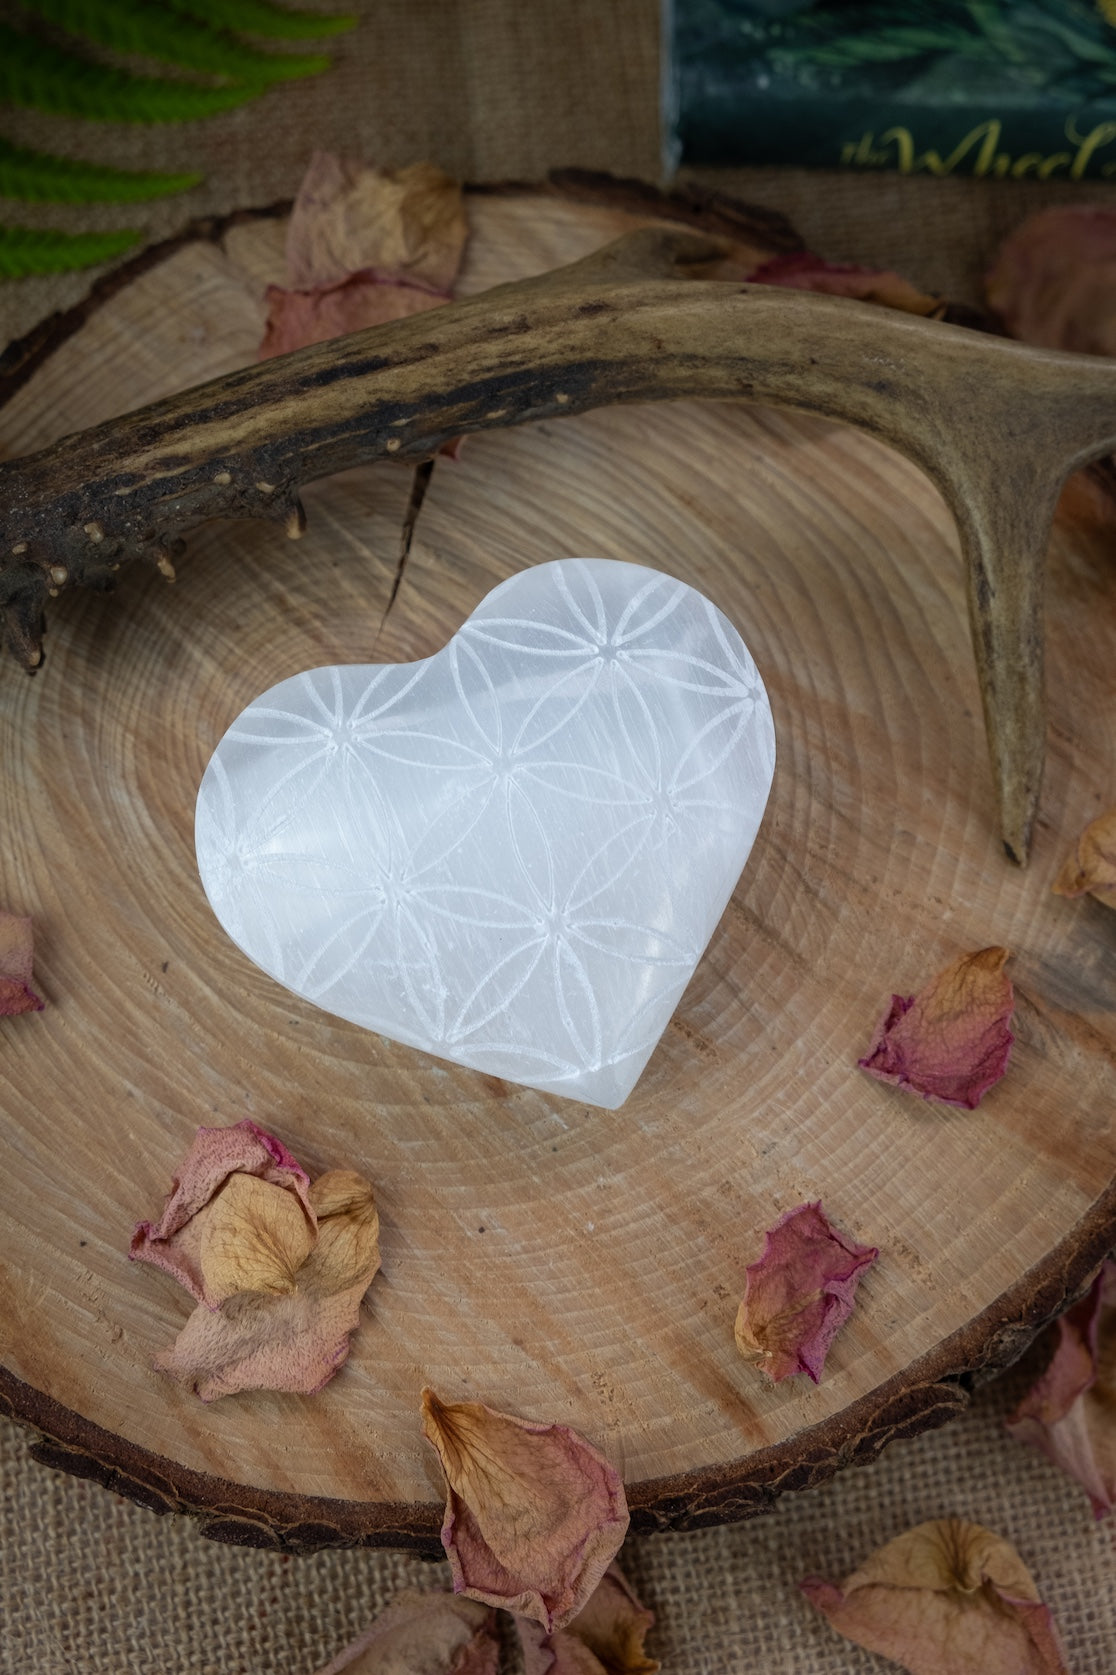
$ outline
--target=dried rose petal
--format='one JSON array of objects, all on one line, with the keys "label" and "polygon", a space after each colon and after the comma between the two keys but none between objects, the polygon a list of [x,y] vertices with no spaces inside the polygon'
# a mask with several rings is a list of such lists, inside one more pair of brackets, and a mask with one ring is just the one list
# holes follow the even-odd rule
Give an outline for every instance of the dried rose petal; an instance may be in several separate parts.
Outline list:
[{"label": "dried rose petal", "polygon": [[449,292],[434,292],[404,281],[363,270],[332,286],[308,291],[288,290],[275,286],[267,287],[268,318],[258,358],[265,359],[369,327],[435,308],[451,300]]},{"label": "dried rose petal", "polygon": [[1014,988],[1002,970],[1011,954],[1004,948],[990,947],[956,959],[914,997],[892,996],[891,1005],[877,1027],[867,1054],[858,1066],[873,1076],[927,1098],[972,1110],[1005,1072],[1013,1039],[1009,1024],[1014,1007]]},{"label": "dried rose petal", "polygon": [[1058,1343],[1051,1363],[1006,1423],[1012,1436],[1039,1449],[1051,1461],[1080,1482],[1089,1495],[1095,1515],[1100,1519],[1116,1504],[1116,1262],[1107,1260],[1087,1296],[1061,1316],[1058,1322]]},{"label": "dried rose petal", "polygon": [[235,1174],[226,1181],[212,1202],[199,1212],[196,1222],[201,1230],[198,1256],[208,1305],[219,1304],[240,1292],[257,1292],[266,1295],[287,1295],[295,1290],[295,1276],[315,1243],[315,1230],[296,1194],[250,1175]]},{"label": "dried rose petal", "polygon": [[334,1295],[350,1291],[358,1283],[366,1288],[379,1265],[378,1244],[379,1223],[372,1190],[365,1178],[351,1170],[331,1170],[317,1178],[310,1187],[309,1196],[318,1223],[318,1240],[299,1277],[322,1295]]},{"label": "dried rose petal", "polygon": [[[310,1205],[308,1177],[284,1145],[247,1119],[233,1126],[198,1129],[193,1142],[177,1172],[158,1223],[140,1222],[132,1236],[130,1256],[165,1269],[200,1302],[214,1308],[229,1294],[226,1271],[209,1250],[210,1282],[207,1286],[203,1254],[211,1239],[227,1241],[230,1221],[235,1230],[237,1202],[221,1204],[221,1191],[233,1176],[258,1178],[289,1195],[312,1235],[316,1225]],[[246,1232],[266,1271],[268,1254],[265,1241],[261,1249],[248,1228]],[[261,1290],[274,1289],[261,1272]],[[240,1206],[250,1215],[253,1206],[240,1200]],[[248,1283],[238,1289],[256,1289]]]},{"label": "dried rose petal", "polygon": [[269,1295],[257,1289],[230,1296],[216,1313],[199,1304],[173,1345],[156,1358],[156,1366],[191,1386],[204,1402],[247,1389],[262,1388],[312,1394],[324,1386],[348,1357],[351,1333],[358,1327],[361,1300],[379,1268],[378,1223],[371,1187],[351,1171],[332,1171],[318,1178],[309,1188],[309,1200],[317,1221],[317,1239],[285,1292]]},{"label": "dried rose petal", "polygon": [[986,281],[987,302],[1002,317],[1008,333],[1029,343],[1055,349],[1106,355],[1116,354],[1116,210],[1087,204],[1055,206],[1028,217],[1002,244]]},{"label": "dried rose petal", "polygon": [[286,253],[289,283],[299,290],[331,285],[366,267],[438,291],[449,291],[456,276],[469,229],[460,184],[434,165],[419,162],[396,170],[381,169],[319,150],[312,157],[299,189],[288,227]]},{"label": "dried rose petal", "polygon": [[1107,906],[1116,908],[1116,808],[1107,811],[1085,827],[1078,839],[1075,850],[1066,860],[1052,888],[1055,894],[1072,898],[1088,893]]},{"label": "dried rose petal", "polygon": [[142,1223],[134,1235],[132,1255],[166,1269],[198,1299],[198,1305],[172,1346],[156,1357],[156,1366],[192,1388],[204,1400],[255,1388],[311,1393],[323,1386],[348,1356],[350,1335],[358,1324],[361,1299],[379,1268],[378,1221],[371,1186],[353,1171],[331,1170],[310,1184],[303,1170],[281,1144],[247,1121],[228,1129],[201,1129],[178,1175],[158,1226]]},{"label": "dried rose petal", "polygon": [[497,1675],[500,1649],[494,1611],[468,1599],[450,1594],[407,1589],[400,1592],[362,1635],[341,1651],[318,1675]]},{"label": "dried rose petal", "polygon": [[289,224],[287,243],[288,289],[272,285],[267,291],[268,319],[258,357],[262,359],[439,306],[449,299],[468,233],[460,185],[430,164],[416,164],[396,171],[378,169],[316,151],[304,177]]},{"label": "dried rose petal", "polygon": [[621,1545],[629,1522],[622,1480],[604,1456],[568,1426],[525,1421],[475,1402],[444,1403],[428,1388],[422,1394],[424,1433],[438,1451],[447,1483],[447,1506],[441,1537],[451,1565],[455,1592],[535,1618],[549,1633],[564,1626],[582,1609]]},{"label": "dried rose petal", "polygon": [[749,275],[751,282],[812,291],[876,303],[926,317],[939,317],[946,307],[942,298],[921,292],[908,281],[892,271],[871,269],[852,264],[833,264],[809,252],[798,252],[772,258]]},{"label": "dried rose petal", "polygon": [[[1002,243],[985,283],[987,301],[1000,316],[1008,333],[1026,342],[1048,348],[1103,355],[1116,355],[1116,212],[1099,204],[1056,206],[1029,217]],[[1086,524],[1111,524],[1116,483],[1111,455],[1072,475],[1065,485],[1058,506],[1059,517]]]},{"label": "dried rose petal", "polygon": [[230,1298],[219,1311],[212,1312],[199,1304],[172,1345],[156,1355],[154,1365],[194,1391],[205,1402],[245,1390],[266,1389],[312,1395],[327,1383],[347,1357],[350,1331],[359,1323],[356,1308],[344,1306],[345,1299],[328,1299],[323,1303],[301,1290],[273,1300],[250,1292]]},{"label": "dried rose petal", "polygon": [[819,1202],[802,1205],[785,1214],[767,1233],[763,1255],[746,1269],[746,1291],[734,1326],[737,1346],[745,1357],[758,1362],[774,1383],[802,1371],[818,1383],[832,1339],[852,1312],[857,1287],[864,1271],[877,1260],[878,1249],[858,1245],[832,1225]]},{"label": "dried rose petal", "polygon": [[644,1637],[655,1621],[654,1613],[644,1608],[617,1564],[612,1563],[582,1610],[567,1626],[548,1635],[538,1622],[521,1616],[515,1619],[524,1661],[524,1675],[655,1675],[661,1665],[643,1652]]},{"label": "dried rose petal", "polygon": [[33,960],[33,927],[31,918],[0,911],[0,1016],[12,1016],[43,1009],[45,1002],[31,989]]},{"label": "dried rose petal", "polygon": [[805,1595],[844,1637],[901,1665],[912,1675],[1068,1675],[1048,1608],[1041,1603],[1035,1584],[1013,1547],[990,1530],[955,1518],[921,1524],[878,1550],[840,1589],[815,1576],[799,1584]]}]

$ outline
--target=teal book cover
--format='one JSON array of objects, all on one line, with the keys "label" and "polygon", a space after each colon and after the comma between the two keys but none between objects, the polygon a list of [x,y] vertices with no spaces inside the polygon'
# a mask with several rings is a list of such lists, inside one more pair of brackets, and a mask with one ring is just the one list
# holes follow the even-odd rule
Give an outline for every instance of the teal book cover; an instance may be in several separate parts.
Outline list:
[{"label": "teal book cover", "polygon": [[860,5],[844,0],[674,0],[673,59],[676,150],[688,163],[785,164],[920,174],[1052,179],[1116,178],[1116,0],[896,0]]}]

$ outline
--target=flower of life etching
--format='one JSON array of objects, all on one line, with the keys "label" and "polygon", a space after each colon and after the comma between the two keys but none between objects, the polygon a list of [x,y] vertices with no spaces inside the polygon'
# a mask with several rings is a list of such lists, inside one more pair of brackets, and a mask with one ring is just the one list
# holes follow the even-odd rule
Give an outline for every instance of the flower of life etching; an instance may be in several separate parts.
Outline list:
[{"label": "flower of life etching", "polygon": [[492,590],[443,650],[418,664],[319,668],[283,681],[247,707],[220,741],[203,778],[197,805],[196,848],[202,882],[219,921],[244,952],[284,986],[338,1016],[445,1059],[553,1093],[614,1109],[628,1096],[677,1004],[747,861],[765,806],[774,770],[774,731],[768,698],[748,650],[728,620],[695,589],[644,567],[602,559],[567,559],[522,571]]}]

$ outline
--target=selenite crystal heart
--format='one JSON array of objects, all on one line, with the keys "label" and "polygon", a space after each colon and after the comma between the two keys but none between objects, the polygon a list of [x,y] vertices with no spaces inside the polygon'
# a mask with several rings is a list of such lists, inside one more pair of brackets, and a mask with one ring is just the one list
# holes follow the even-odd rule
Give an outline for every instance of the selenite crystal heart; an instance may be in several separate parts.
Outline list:
[{"label": "selenite crystal heart", "polygon": [[247,955],[289,989],[344,1018],[465,1066],[612,1109],[630,1093],[697,964],[748,856],[770,791],[775,735],[765,689],[740,635],[707,599],[687,585],[644,567],[601,559],[570,559],[536,566],[495,587],[442,651],[417,664],[320,668],[283,681],[250,705],[227,731],[208,765],[197,800],[196,847],[202,882],[220,922]]}]

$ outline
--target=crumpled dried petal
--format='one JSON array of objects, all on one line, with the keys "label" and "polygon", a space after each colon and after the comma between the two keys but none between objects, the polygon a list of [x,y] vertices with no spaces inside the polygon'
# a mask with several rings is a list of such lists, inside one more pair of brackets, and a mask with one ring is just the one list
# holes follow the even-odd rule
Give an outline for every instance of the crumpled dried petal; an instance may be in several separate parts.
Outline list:
[{"label": "crumpled dried petal", "polygon": [[872,269],[852,264],[834,264],[809,252],[797,252],[772,258],[750,274],[751,282],[812,291],[871,302],[930,318],[939,318],[948,306],[943,298],[922,292],[904,278],[893,271]]},{"label": "crumpled dried petal", "polygon": [[311,1251],[315,1238],[313,1225],[295,1194],[254,1176],[234,1173],[196,1219],[200,1229],[199,1260],[207,1304],[220,1304],[241,1291],[284,1296],[295,1290],[295,1275]]},{"label": "crumpled dried petal", "polygon": [[332,1171],[318,1178],[309,1188],[309,1200],[317,1219],[317,1237],[286,1291],[266,1294],[258,1288],[228,1297],[216,1313],[200,1304],[172,1346],[156,1358],[155,1366],[191,1386],[204,1402],[244,1390],[261,1388],[311,1394],[323,1387],[348,1357],[351,1333],[359,1326],[361,1301],[379,1267],[378,1219],[370,1186],[351,1171]]},{"label": "crumpled dried petal", "polygon": [[431,1389],[422,1393],[423,1431],[439,1454],[447,1483],[447,1505],[441,1536],[451,1565],[455,1592],[537,1619],[548,1633],[565,1626],[583,1608],[622,1543],[629,1521],[622,1479],[603,1455],[570,1427],[526,1421],[475,1402],[443,1403]]},{"label": "crumpled dried petal", "polygon": [[[200,1302],[214,1309],[234,1290],[275,1290],[276,1254],[268,1235],[269,1204],[257,1201],[244,1187],[249,1178],[268,1184],[288,1199],[312,1239],[316,1224],[309,1199],[309,1178],[284,1145],[247,1118],[234,1126],[200,1128],[175,1177],[158,1223],[139,1222],[131,1240],[130,1257],[164,1268]],[[245,1249],[239,1257],[234,1253],[237,1227],[244,1229]],[[238,1264],[246,1283],[229,1287],[233,1264]],[[241,1178],[227,1200],[224,1190],[233,1177]]]},{"label": "crumpled dried petal", "polygon": [[467,237],[467,223],[460,185],[431,164],[418,163],[398,170],[381,170],[320,151],[315,153],[301,185],[287,233],[288,288],[272,286],[267,290],[268,320],[259,353],[261,359],[433,308],[449,300]]},{"label": "crumpled dried petal", "polygon": [[268,318],[259,354],[261,360],[353,332],[435,308],[450,300],[449,292],[434,292],[371,270],[363,270],[334,285],[309,291],[288,290],[273,285],[267,288]]},{"label": "crumpled dried petal", "polygon": [[613,1562],[581,1611],[567,1626],[548,1635],[537,1621],[520,1616],[515,1619],[524,1661],[524,1675],[655,1675],[661,1665],[644,1653],[643,1640],[655,1621],[654,1613],[644,1608],[617,1564]]},{"label": "crumpled dried petal", "polygon": [[497,1675],[500,1649],[494,1611],[469,1599],[450,1594],[409,1589],[397,1593],[390,1604],[362,1635],[341,1651],[318,1675]]},{"label": "crumpled dried petal", "polygon": [[44,1002],[31,987],[33,967],[33,927],[31,918],[0,911],[0,1016],[13,1016],[44,1009]]},{"label": "crumpled dried petal", "polygon": [[199,1304],[172,1345],[155,1356],[154,1366],[189,1387],[205,1402],[246,1390],[263,1389],[311,1394],[322,1388],[342,1365],[348,1353],[350,1332],[359,1324],[359,1309],[343,1296],[320,1300],[300,1289],[287,1296],[271,1299],[254,1292],[231,1297],[216,1313]]},{"label": "crumpled dried petal", "polygon": [[300,1276],[322,1295],[333,1295],[348,1291],[360,1282],[366,1287],[378,1266],[378,1241],[379,1223],[372,1190],[368,1182],[354,1170],[331,1170],[312,1182],[309,1193],[310,1203],[317,1217],[318,1240]]},{"label": "crumpled dried petal", "polygon": [[746,1289],[735,1323],[736,1346],[747,1359],[756,1361],[774,1382],[804,1372],[817,1384],[833,1338],[852,1312],[859,1279],[878,1257],[877,1248],[860,1246],[833,1226],[819,1202],[804,1204],[786,1213],[767,1233],[763,1255],[746,1269]]},{"label": "crumpled dried petal", "polygon": [[1039,1449],[1046,1457],[1082,1484],[1089,1496],[1097,1519],[1116,1506],[1116,1261],[1105,1262],[1087,1296],[1059,1318],[1057,1347],[1049,1366],[1005,1424],[1014,1437]]},{"label": "crumpled dried petal", "polygon": [[1105,355],[1116,354],[1116,211],[1096,204],[1054,206],[1029,217],[1002,243],[986,280],[986,296],[991,307],[1000,315],[1009,334],[1026,342],[1054,349]]},{"label": "crumpled dried petal", "polygon": [[1116,908],[1116,808],[1108,810],[1085,827],[1078,839],[1075,850],[1067,858],[1052,888],[1055,894],[1072,898],[1088,893],[1107,906]]},{"label": "crumpled dried petal", "polygon": [[844,1637],[901,1665],[912,1675],[1068,1675],[1050,1614],[1018,1554],[1008,1542],[981,1526],[954,1519],[922,1523],[881,1548],[839,1588],[815,1576],[799,1584],[805,1595]]},{"label": "crumpled dried petal", "polygon": [[868,1074],[931,1100],[971,1109],[1005,1073],[1013,1038],[1009,1025],[1014,1008],[1014,989],[1002,970],[1011,954],[1002,947],[990,947],[956,959],[915,996],[892,995],[891,1006],[878,1024],[867,1054],[857,1062]]},{"label": "crumpled dried petal", "polygon": [[311,1184],[289,1151],[248,1120],[229,1129],[201,1129],[176,1179],[158,1225],[140,1224],[133,1239],[132,1255],[166,1269],[198,1299],[198,1305],[173,1344],[156,1358],[155,1366],[193,1388],[204,1401],[256,1387],[312,1394],[328,1381],[348,1356],[350,1335],[359,1323],[360,1301],[379,1268],[378,1219],[370,1185],[348,1169],[327,1172]]},{"label": "crumpled dried petal", "polygon": [[420,162],[398,169],[380,169],[324,151],[315,151],[302,180],[289,223],[286,250],[289,283],[298,290],[331,285],[368,266],[435,291],[449,291],[456,276],[469,229],[460,184],[433,164]]}]

